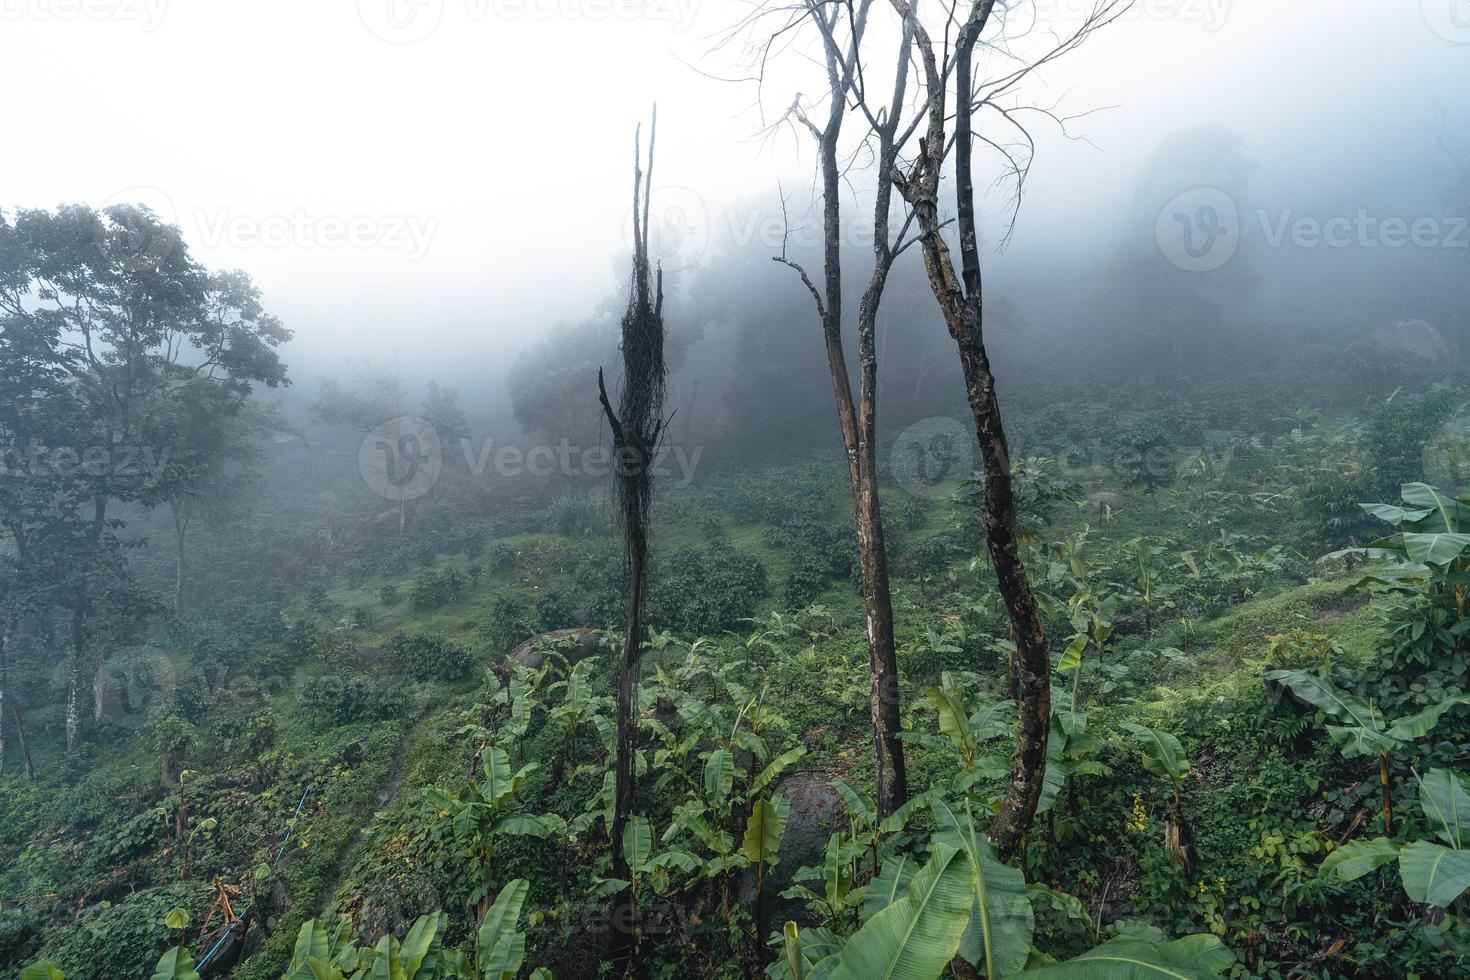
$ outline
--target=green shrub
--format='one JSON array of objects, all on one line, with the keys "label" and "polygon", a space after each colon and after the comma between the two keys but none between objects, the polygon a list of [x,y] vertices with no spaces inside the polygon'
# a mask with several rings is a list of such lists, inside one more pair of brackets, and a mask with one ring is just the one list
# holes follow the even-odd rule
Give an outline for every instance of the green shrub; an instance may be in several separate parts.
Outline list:
[{"label": "green shrub", "polygon": [[468,677],[472,667],[472,659],[469,651],[455,644],[443,635],[422,633],[408,634],[400,632],[391,637],[377,663],[388,673],[418,680],[457,681]]}]

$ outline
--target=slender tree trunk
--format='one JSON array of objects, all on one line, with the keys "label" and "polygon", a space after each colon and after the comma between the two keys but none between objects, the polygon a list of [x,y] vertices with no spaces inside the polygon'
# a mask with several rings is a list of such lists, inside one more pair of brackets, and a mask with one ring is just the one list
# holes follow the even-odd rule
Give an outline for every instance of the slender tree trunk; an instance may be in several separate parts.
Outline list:
[{"label": "slender tree trunk", "polygon": [[614,900],[609,957],[617,973],[633,977],[638,971],[636,943],[638,920],[629,862],[622,842],[634,810],[637,739],[635,714],[649,551],[648,537],[652,494],[652,462],[666,423],[662,416],[666,382],[661,270],[655,276],[648,260],[649,204],[657,118],[655,109],[649,144],[647,174],[642,169],[641,127],[636,137],[633,203],[635,234],[631,297],[622,321],[623,386],[617,411],[613,407],[600,369],[598,377],[599,399],[612,432],[617,459],[616,478],[624,533],[628,578],[625,640],[616,687],[614,801],[611,831],[613,877],[631,882]]},{"label": "slender tree trunk", "polygon": [[8,676],[7,645],[15,627],[16,615],[11,613],[0,628],[0,773],[4,772],[6,757],[6,745],[5,724],[8,688]]},{"label": "slender tree trunk", "polygon": [[946,83],[935,58],[933,45],[908,4],[893,0],[913,29],[926,81],[928,125],[913,171],[898,184],[919,222],[926,271],[947,326],[957,346],[978,441],[984,457],[982,520],[988,553],[1009,618],[1015,653],[1019,722],[1011,775],[999,810],[988,832],[1004,859],[1018,851],[1035,813],[1045,776],[1047,739],[1050,726],[1050,659],[1037,605],[1018,548],[1009,449],[983,335],[983,304],[971,163],[972,141],[972,52],[994,6],[994,0],[977,1],[955,41],[955,86],[954,144],[958,226],[963,273],[962,282],[942,233],[938,210],[938,190],[947,148]]},{"label": "slender tree trunk", "polygon": [[173,519],[176,531],[176,577],[174,603],[175,613],[182,611],[185,584],[186,564],[186,556],[185,545],[189,522],[187,501],[180,499],[172,502]]},{"label": "slender tree trunk", "polygon": [[17,744],[20,753],[22,770],[26,777],[32,780],[36,779],[36,770],[29,749],[29,745],[25,731],[23,718],[19,711],[13,696],[9,700],[9,710],[16,730]]},{"label": "slender tree trunk", "polygon": [[[893,257],[888,238],[887,220],[892,182],[882,177],[875,210],[875,268],[859,308],[859,394],[855,401],[842,338],[841,197],[842,170],[837,157],[847,98],[865,27],[868,2],[852,12],[852,36],[844,53],[836,38],[838,13],[830,13],[821,5],[811,5],[809,14],[824,40],[830,102],[827,121],[821,129],[802,115],[798,116],[817,142],[823,194],[823,291],[819,292],[804,269],[784,254],[775,260],[795,269],[815,299],[821,323],[840,429],[847,460],[858,541],[870,666],[870,720],[874,739],[876,807],[880,821],[907,802],[906,770],[900,732],[900,695],[885,536],[877,487],[876,443],[877,360],[875,338],[877,312]],[[884,160],[891,164],[894,122],[881,133]],[[894,99],[901,110],[902,80]]]},{"label": "slender tree trunk", "polygon": [[71,626],[71,650],[67,678],[67,697],[65,713],[65,729],[66,751],[71,754],[76,749],[80,731],[80,703],[85,643],[85,624],[84,601],[79,599],[73,604]]}]

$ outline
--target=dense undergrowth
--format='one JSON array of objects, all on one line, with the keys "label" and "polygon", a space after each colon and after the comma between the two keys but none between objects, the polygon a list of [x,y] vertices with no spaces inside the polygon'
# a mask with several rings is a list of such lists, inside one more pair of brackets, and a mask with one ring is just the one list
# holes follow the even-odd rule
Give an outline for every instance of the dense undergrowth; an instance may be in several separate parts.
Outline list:
[{"label": "dense undergrowth", "polygon": [[[901,896],[920,866],[940,886],[974,866],[1020,897],[997,906],[992,976],[1114,948],[1165,956],[1165,937],[1193,937],[1194,971],[1252,977],[1457,976],[1470,944],[1457,900],[1414,900],[1407,848],[1442,839],[1457,856],[1461,824],[1435,813],[1436,792],[1465,793],[1449,771],[1468,772],[1463,559],[1387,550],[1325,555],[1436,518],[1399,489],[1425,477],[1434,435],[1455,422],[1458,398],[1440,390],[1395,401],[1369,418],[1187,419],[1165,411],[1132,419],[1032,416],[1034,454],[1017,464],[1031,567],[1057,662],[1048,791],[1014,871],[960,846],[1004,783],[1011,742],[1006,629],[965,485],[920,497],[886,486],[910,790],[923,801],[884,828],[872,826],[866,646],[841,469],[825,458],[729,473],[660,495],[642,706],[642,778],[633,851],[642,856],[640,958],[661,977],[789,976],[793,955],[815,977],[873,936],[863,923],[917,913]],[[59,708],[36,708],[28,718],[40,778],[0,780],[0,967],[48,960],[70,978],[145,976],[177,941],[199,955],[230,905],[253,920],[236,978],[274,980],[318,951],[350,975],[385,935],[436,951],[442,976],[516,962],[564,977],[595,976],[608,928],[607,784],[612,657],[580,659],[575,641],[546,641],[522,664],[509,650],[542,631],[615,626],[621,601],[619,555],[605,504],[571,489],[535,507],[486,506],[456,521],[454,497],[423,507],[405,534],[326,527],[264,597],[226,597],[208,626],[179,622],[139,652],[131,679],[148,708],[100,719],[81,753],[56,753]],[[1092,458],[1042,448],[1043,437],[1109,447]],[[1406,730],[1393,723],[1438,708],[1440,716]],[[789,918],[800,930],[773,941]]]}]

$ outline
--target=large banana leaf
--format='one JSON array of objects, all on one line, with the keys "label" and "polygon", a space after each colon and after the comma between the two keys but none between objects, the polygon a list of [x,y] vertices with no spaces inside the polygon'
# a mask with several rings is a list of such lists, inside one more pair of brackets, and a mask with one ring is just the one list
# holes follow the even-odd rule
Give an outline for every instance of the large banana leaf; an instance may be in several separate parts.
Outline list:
[{"label": "large banana leaf", "polygon": [[401,946],[398,940],[390,935],[385,935],[374,950],[370,980],[406,980],[401,954]]},{"label": "large banana leaf", "polygon": [[1453,849],[1470,849],[1470,797],[1470,786],[1461,774],[1443,769],[1434,769],[1419,780],[1419,797],[1421,809],[1429,820],[1438,827],[1436,834]]},{"label": "large banana leaf", "polygon": [[21,972],[21,980],[65,980],[65,975],[61,970],[49,961],[43,961],[24,968]]},{"label": "large banana leaf", "polygon": [[972,909],[959,951],[964,960],[976,966],[984,965],[988,977],[1002,977],[1023,969],[1029,955],[1034,931],[1034,913],[1026,893],[1023,873],[1000,862],[993,846],[976,828],[967,804],[965,810],[957,812],[946,800],[936,800],[930,806],[941,828],[934,840],[958,849],[967,858],[973,894]]},{"label": "large banana leaf", "polygon": [[784,796],[778,796],[771,800],[760,799],[754,804],[748,819],[742,845],[742,853],[753,864],[771,864],[777,856],[789,813],[790,799]]},{"label": "large banana leaf", "polygon": [[1345,758],[1374,757],[1384,753],[1390,752],[1400,744],[1397,740],[1377,730],[1354,725],[1349,726],[1327,725],[1325,729],[1330,738],[1339,745]]},{"label": "large banana leaf", "polygon": [[804,746],[798,746],[783,753],[769,762],[750,784],[749,795],[759,794],[764,788],[780,776],[782,772],[792,764],[804,756],[807,750]]},{"label": "large banana leaf", "polygon": [[1403,741],[1412,741],[1430,734],[1438,725],[1443,715],[1455,707],[1470,703],[1470,695],[1462,695],[1446,698],[1414,714],[1398,719],[1389,727],[1388,734],[1393,738]]},{"label": "large banana leaf", "polygon": [[1470,549],[1470,533],[1419,533],[1405,532],[1402,536],[1406,554],[1410,560],[1433,566],[1445,566],[1458,559]]},{"label": "large banana leaf", "polygon": [[936,980],[958,951],[974,903],[968,860],[958,851],[942,843],[936,844],[930,861],[915,874],[904,896],[879,912],[856,932],[845,945],[830,980]]},{"label": "large banana leaf", "polygon": [[513,980],[524,960],[525,936],[518,931],[518,922],[524,902],[529,890],[529,883],[523,879],[514,879],[503,888],[482,921],[477,938],[477,959],[480,975],[486,980]]},{"label": "large banana leaf", "polygon": [[1132,723],[1123,723],[1122,727],[1139,738],[1143,746],[1143,765],[1150,773],[1176,781],[1182,780],[1189,772],[1189,764],[1182,746],[1174,735]]},{"label": "large banana leaf", "polygon": [[1131,936],[1115,939],[1063,963],[1027,970],[1019,975],[1029,980],[1206,980],[1222,975],[1235,964],[1235,956],[1213,936],[1197,935],[1158,945]]},{"label": "large banana leaf", "polygon": [[1418,841],[1407,845],[1401,851],[1399,857],[1400,870],[1405,892],[1412,901],[1448,908],[1470,885],[1470,851],[1455,850],[1427,841]]},{"label": "large banana leaf", "polygon": [[878,912],[899,900],[906,892],[910,881],[918,866],[912,859],[902,855],[894,855],[885,859],[878,875],[870,882],[865,898],[863,913],[864,919],[870,919]]},{"label": "large banana leaf", "polygon": [[193,959],[187,950],[181,947],[174,947],[165,953],[158,963],[150,980],[200,980],[199,974],[193,969]]},{"label": "large banana leaf", "polygon": [[425,977],[434,976],[438,966],[438,958],[448,917],[441,911],[418,919],[404,938],[401,951],[402,966],[407,980],[415,980],[421,973]]},{"label": "large banana leaf", "polygon": [[648,820],[641,816],[633,816],[624,828],[623,837],[623,850],[625,859],[629,866],[629,872],[634,881],[646,871],[653,852],[653,835],[651,826]]},{"label": "large banana leaf", "polygon": [[860,794],[844,781],[838,779],[832,781],[832,785],[843,798],[849,814],[860,826],[871,827],[876,821],[876,815],[873,806]]},{"label": "large banana leaf", "polygon": [[1354,880],[1396,860],[1399,854],[1399,847],[1388,838],[1380,837],[1375,839],[1353,841],[1334,850],[1323,862],[1318,871],[1322,877],[1332,877],[1345,882]]},{"label": "large banana leaf", "polygon": [[1461,532],[1470,526],[1470,502],[1463,498],[1457,500],[1430,485],[1420,482],[1401,485],[1401,498],[1410,507],[1427,511],[1425,517],[1411,519],[1407,522],[1413,525],[1412,530],[1418,532]]},{"label": "large banana leaf", "polygon": [[1369,706],[1359,698],[1341,690],[1315,673],[1307,670],[1275,670],[1267,673],[1266,677],[1286,685],[1296,695],[1334,718],[1347,722],[1351,725],[1373,731],[1381,730],[1382,724]]},{"label": "large banana leaf", "polygon": [[970,734],[968,717],[962,692],[942,689],[938,687],[929,687],[924,694],[936,709],[941,733],[948,737],[967,762],[973,757],[975,746]]},{"label": "large banana leaf", "polygon": [[301,927],[287,974],[294,975],[297,968],[305,966],[310,959],[316,959],[325,962],[330,956],[330,937],[325,925],[318,920],[310,920]]},{"label": "large banana leaf", "polygon": [[707,759],[704,771],[704,786],[707,802],[716,809],[721,807],[732,791],[734,776],[734,762],[732,754],[726,749],[721,748],[713,751]]}]

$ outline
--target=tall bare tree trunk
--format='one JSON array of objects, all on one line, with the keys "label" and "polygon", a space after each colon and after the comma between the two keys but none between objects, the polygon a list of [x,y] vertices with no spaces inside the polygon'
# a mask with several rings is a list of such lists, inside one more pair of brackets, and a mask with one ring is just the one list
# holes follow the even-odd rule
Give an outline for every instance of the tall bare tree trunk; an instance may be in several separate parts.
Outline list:
[{"label": "tall bare tree trunk", "polygon": [[[807,14],[823,37],[830,101],[826,123],[819,128],[796,108],[796,116],[817,141],[823,199],[823,288],[820,293],[804,269],[784,254],[775,260],[795,269],[814,298],[821,323],[841,434],[847,459],[858,541],[870,666],[870,719],[874,738],[876,809],[881,820],[908,801],[906,770],[900,731],[900,695],[885,536],[877,487],[876,442],[877,357],[875,339],[877,311],[894,256],[888,241],[888,193],[880,187],[874,245],[875,268],[859,308],[859,392],[855,401],[842,338],[842,293],[839,141],[870,2],[863,2],[851,13],[851,35],[845,53],[837,38],[838,10],[811,3]],[[884,150],[892,145],[890,128]]]},{"label": "tall bare tree trunk", "polygon": [[17,618],[16,612],[11,612],[0,627],[0,773],[3,773],[6,759],[6,746],[5,723],[8,688],[8,642],[15,629]]},{"label": "tall bare tree trunk", "polygon": [[175,613],[182,611],[185,582],[186,560],[185,543],[189,525],[188,500],[180,498],[171,502],[171,509],[176,532],[176,577],[174,601]]},{"label": "tall bare tree trunk", "polygon": [[892,0],[913,29],[926,81],[927,132],[911,173],[895,176],[921,227],[924,260],[930,284],[959,353],[967,394],[984,460],[982,519],[989,555],[1009,617],[1016,656],[1019,725],[1009,784],[989,833],[1004,858],[1017,852],[1034,817],[1045,774],[1047,741],[1050,725],[1050,659],[1037,605],[1019,552],[1008,444],[983,335],[983,302],[971,167],[972,140],[972,51],[989,19],[995,0],[976,1],[955,40],[956,97],[954,135],[957,212],[963,279],[958,278],[938,215],[938,191],[946,150],[946,81],[938,66],[931,41],[907,2]]},{"label": "tall bare tree trunk", "polygon": [[84,599],[77,599],[72,605],[71,630],[71,650],[67,676],[67,696],[65,714],[65,731],[66,751],[71,754],[76,748],[80,732],[80,703],[85,643],[85,620]]},{"label": "tall bare tree trunk", "polygon": [[[652,463],[666,423],[662,416],[666,382],[661,269],[655,275],[648,260],[649,206],[657,117],[655,108],[650,137],[647,175],[642,170],[641,126],[635,137],[635,164],[633,202],[635,238],[630,302],[622,320],[623,384],[616,412],[610,401],[601,369],[598,378],[600,401],[613,435],[617,461],[616,480],[624,533],[627,568],[627,624],[616,690],[614,802],[611,832],[614,877],[632,882],[622,838],[634,811],[635,756],[637,744],[635,713],[649,550],[648,532],[652,494]],[[631,883],[615,897],[609,957],[619,974],[636,975],[637,912]]]}]

